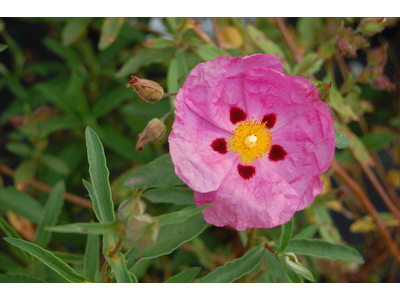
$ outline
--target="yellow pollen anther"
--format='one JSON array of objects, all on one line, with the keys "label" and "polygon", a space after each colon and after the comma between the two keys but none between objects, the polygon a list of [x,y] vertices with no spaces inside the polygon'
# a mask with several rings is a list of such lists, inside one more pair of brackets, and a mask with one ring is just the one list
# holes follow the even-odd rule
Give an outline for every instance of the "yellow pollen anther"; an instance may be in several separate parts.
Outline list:
[{"label": "yellow pollen anther", "polygon": [[251,120],[241,121],[233,132],[234,134],[233,138],[229,141],[229,145],[230,149],[237,152],[241,158],[242,162],[247,164],[252,163],[255,159],[263,157],[270,149],[272,145],[272,138],[270,130],[265,126],[266,122],[260,123],[252,118]]},{"label": "yellow pollen anther", "polygon": [[255,147],[257,143],[257,137],[254,135],[250,135],[245,138],[244,143],[247,148],[251,148],[250,149]]}]

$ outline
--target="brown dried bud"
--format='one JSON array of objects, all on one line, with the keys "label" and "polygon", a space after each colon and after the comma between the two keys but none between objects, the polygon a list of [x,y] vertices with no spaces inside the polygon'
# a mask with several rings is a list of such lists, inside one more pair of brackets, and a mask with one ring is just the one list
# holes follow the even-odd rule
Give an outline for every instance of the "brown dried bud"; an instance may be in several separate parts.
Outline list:
[{"label": "brown dried bud", "polygon": [[121,221],[126,222],[129,218],[133,216],[137,216],[141,215],[145,212],[146,208],[146,204],[139,198],[141,197],[135,197],[126,200],[119,206],[118,211],[118,217]]},{"label": "brown dried bud", "polygon": [[155,245],[158,236],[160,232],[161,228],[156,218],[148,214],[142,214],[144,215],[136,216],[132,217],[128,220],[125,233],[127,241],[131,243],[135,247],[140,249],[144,249],[152,245]]},{"label": "brown dried bud", "polygon": [[155,142],[161,139],[164,135],[166,131],[166,127],[164,123],[164,118],[161,120],[157,118],[153,118],[155,119],[150,120],[147,125],[143,132],[138,134],[139,139],[136,145],[136,149],[140,149],[142,152],[145,145]]},{"label": "brown dried bud", "polygon": [[140,97],[144,100],[149,103],[153,103],[157,102],[163,98],[164,96],[164,91],[162,87],[157,83],[153,81],[145,79],[141,79],[133,75],[130,77],[132,78],[130,82],[126,85],[128,88],[133,87],[134,91],[136,91]]},{"label": "brown dried bud", "polygon": [[371,36],[382,31],[385,28],[386,24],[386,18],[380,17],[382,18],[363,18],[359,26],[358,27],[361,31],[364,36]]}]

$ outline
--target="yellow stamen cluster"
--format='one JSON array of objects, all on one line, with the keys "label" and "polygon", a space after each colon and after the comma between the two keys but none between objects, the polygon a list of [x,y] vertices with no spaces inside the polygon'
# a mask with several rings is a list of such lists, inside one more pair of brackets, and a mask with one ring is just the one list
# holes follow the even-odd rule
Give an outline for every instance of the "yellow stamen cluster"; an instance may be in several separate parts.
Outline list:
[{"label": "yellow stamen cluster", "polygon": [[229,145],[232,150],[237,152],[241,158],[243,163],[252,163],[255,159],[263,157],[269,150],[272,145],[272,138],[271,133],[268,128],[265,128],[266,122],[260,123],[252,117],[252,121],[248,120],[240,122],[234,131],[234,137],[230,140]]}]

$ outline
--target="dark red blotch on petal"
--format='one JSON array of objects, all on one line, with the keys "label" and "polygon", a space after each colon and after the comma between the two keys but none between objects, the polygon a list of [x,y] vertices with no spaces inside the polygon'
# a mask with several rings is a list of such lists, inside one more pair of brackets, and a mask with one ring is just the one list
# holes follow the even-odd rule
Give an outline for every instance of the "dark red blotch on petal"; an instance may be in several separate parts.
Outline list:
[{"label": "dark red blotch on petal", "polygon": [[233,124],[235,124],[241,121],[243,121],[245,120],[247,116],[245,112],[240,108],[236,107],[232,107],[230,110],[230,119]]},{"label": "dark red blotch on petal", "polygon": [[287,154],[287,153],[283,148],[282,146],[278,145],[273,145],[269,153],[269,159],[276,162],[284,159]]},{"label": "dark red blotch on petal", "polygon": [[265,126],[266,128],[271,129],[272,129],[276,122],[277,116],[276,118],[276,114],[272,113],[270,114],[265,115],[262,119],[262,123],[267,122]]},{"label": "dark red blotch on petal", "polygon": [[239,164],[238,166],[238,170],[239,174],[243,179],[247,180],[254,176],[255,172],[255,168],[252,166],[246,166]]},{"label": "dark red blotch on petal", "polygon": [[223,138],[218,138],[212,142],[211,146],[213,150],[222,154],[226,154],[227,152],[227,144],[225,139]]}]

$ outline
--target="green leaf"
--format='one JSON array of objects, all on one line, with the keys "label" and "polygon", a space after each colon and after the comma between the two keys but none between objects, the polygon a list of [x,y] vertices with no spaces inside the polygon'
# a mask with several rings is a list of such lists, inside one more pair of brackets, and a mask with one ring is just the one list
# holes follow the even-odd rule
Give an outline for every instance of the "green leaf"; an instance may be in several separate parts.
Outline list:
[{"label": "green leaf", "polygon": [[38,165],[34,159],[26,159],[19,164],[15,171],[13,179],[14,179],[14,182],[18,184],[18,183],[22,182],[26,183],[33,179],[37,170]]},{"label": "green leaf", "polygon": [[184,209],[178,212],[171,213],[158,216],[157,217],[160,226],[164,227],[164,226],[186,221],[190,218],[198,214],[206,209],[212,205],[210,204],[199,207],[195,207]]},{"label": "green leaf", "polygon": [[184,74],[178,78],[178,83],[180,88],[183,87],[184,83],[185,83],[186,79],[190,73],[193,69],[188,70],[185,74]]},{"label": "green leaf", "polygon": [[280,256],[278,259],[282,269],[288,280],[292,283],[301,283],[303,282],[300,276],[301,275],[299,275],[293,271],[292,270],[288,265],[286,259]]},{"label": "green leaf", "polygon": [[147,40],[144,44],[146,47],[154,49],[161,49],[173,47],[175,46],[175,41],[170,39],[162,38],[155,38],[153,39]]},{"label": "green leaf", "polygon": [[293,71],[293,75],[298,75],[303,74],[301,75],[313,74],[317,73],[321,68],[324,62],[324,59],[320,58],[318,54],[314,52],[310,52],[304,57],[303,61],[294,66]]},{"label": "green leaf", "polygon": [[107,258],[107,259],[115,274],[116,279],[118,283],[133,283],[133,277],[130,275],[134,275],[131,273],[129,273],[125,262],[124,255],[121,253],[117,254],[111,258]]},{"label": "green leaf", "polygon": [[136,277],[133,273],[129,272],[129,274],[131,278],[132,283],[138,283],[138,281]]},{"label": "green leaf", "polygon": [[[185,51],[181,49],[179,49],[169,64],[167,76],[167,88],[169,93],[176,93],[178,92],[180,87],[179,86],[178,79],[188,71],[188,69],[185,56]],[[174,98],[176,97],[171,97],[171,102]],[[173,102],[170,103],[173,105]]]},{"label": "green leaf", "polygon": [[100,234],[113,233],[117,233],[121,232],[124,228],[123,222],[117,220],[113,222],[103,223],[75,223],[50,227],[46,227],[45,229],[52,232],[68,233],[89,234]]},{"label": "green leaf", "polygon": [[98,220],[101,222],[101,216],[100,211],[99,204],[96,197],[95,192],[92,185],[84,179],[82,179],[82,181],[89,194],[89,196],[92,202],[93,208],[93,210]]},{"label": "green leaf", "polygon": [[204,61],[207,61],[212,60],[218,57],[223,56],[230,55],[227,52],[208,43],[204,44],[201,44],[193,48],[194,52]]},{"label": "green leaf", "polygon": [[83,65],[79,56],[72,47],[68,48],[63,47],[60,43],[50,38],[46,38],[43,40],[43,44],[51,51],[58,56],[65,60],[70,68],[73,69],[77,69],[84,66]]},{"label": "green leaf", "polygon": [[269,251],[265,251],[264,256],[267,261],[268,265],[268,268],[275,283],[289,283],[289,281],[286,276],[278,260],[274,254]]},{"label": "green leaf", "polygon": [[79,118],[75,116],[71,115],[72,116],[67,116],[63,117],[59,116],[56,118],[51,119],[45,123],[39,123],[38,125],[38,129],[45,131],[44,135],[46,136],[55,131],[68,130],[78,129],[82,127],[83,125],[82,119]]},{"label": "green leaf", "polygon": [[308,238],[313,238],[317,230],[317,226],[315,225],[309,225],[306,227],[297,234],[294,238],[298,239],[303,238],[310,239]]},{"label": "green leaf", "polygon": [[388,131],[376,132],[372,132],[362,137],[361,136],[361,140],[367,149],[373,151],[378,151],[383,150],[389,146],[390,144],[396,140],[396,136],[392,131],[386,130]]},{"label": "green leaf", "polygon": [[0,206],[7,210],[10,210],[16,214],[26,218],[33,222],[34,224],[38,224],[42,214],[43,208],[36,200],[29,195],[22,192],[16,190],[12,187],[7,188],[0,186]]},{"label": "green leaf", "polygon": [[47,154],[43,154],[41,158],[41,162],[49,168],[53,170],[55,172],[62,175],[67,175],[69,172],[70,171],[68,166],[63,160],[58,157],[54,155]]},{"label": "green leaf", "polygon": [[0,252],[0,271],[4,271],[5,272],[9,271],[13,269],[19,268],[22,266],[16,262],[12,257],[5,253],[1,251]]},{"label": "green leaf", "polygon": [[241,257],[225,264],[225,265],[218,268],[211,272],[203,278],[199,280],[199,283],[229,283],[235,280],[240,278],[246,274],[250,272],[259,265],[261,261],[264,254],[265,249],[263,244],[259,245],[259,246],[252,249],[246,253]]},{"label": "green leaf", "polygon": [[27,145],[23,143],[11,142],[6,144],[6,150],[15,154],[25,157],[30,157],[32,154],[33,150]]},{"label": "green leaf", "polygon": [[280,61],[281,62],[284,69],[286,73],[291,73],[290,67],[287,61],[284,53],[280,48],[280,47],[266,37],[262,31],[251,25],[247,25],[247,32],[253,42],[265,53],[273,55],[277,57]]},{"label": "green leaf", "polygon": [[71,104],[69,99],[65,92],[55,87],[50,83],[42,83],[35,85],[34,89],[41,93],[47,100],[53,103],[60,109],[69,115],[74,115],[75,113],[75,107]]},{"label": "green leaf", "polygon": [[128,60],[121,68],[118,72],[117,77],[123,77],[132,74],[136,73],[141,67],[149,65],[155,63],[161,63],[169,61],[172,58],[176,51],[175,47],[172,48],[156,49],[143,48],[138,54]]},{"label": "green leaf", "polygon": [[346,120],[352,120],[357,121],[359,120],[359,116],[353,111],[351,107],[342,96],[336,89],[332,87],[331,89],[330,100],[330,106],[342,117]]},{"label": "green leaf", "polygon": [[36,232],[35,243],[41,247],[46,248],[51,239],[51,233],[44,230],[44,227],[51,226],[56,224],[60,215],[64,204],[64,200],[63,195],[65,191],[65,184],[63,181],[59,181],[54,187],[53,191],[49,196],[47,200],[46,204],[43,210],[42,215],[37,227]]},{"label": "green leaf", "polygon": [[390,120],[390,125],[391,127],[400,128],[400,117],[395,117],[391,119]]},{"label": "green leaf", "polygon": [[8,45],[2,44],[0,44],[0,52],[2,52],[8,48]]},{"label": "green leaf", "polygon": [[347,126],[334,121],[333,123],[334,127],[334,129],[341,133],[349,138],[350,142],[350,144],[349,148],[351,152],[358,161],[365,163],[371,166],[375,165],[372,159],[372,158],[360,138],[350,130]]},{"label": "green leaf", "polygon": [[89,171],[91,178],[96,200],[98,205],[99,213],[101,217],[98,221],[103,222],[112,222],[115,220],[114,209],[114,205],[111,196],[111,189],[109,181],[109,172],[106,164],[106,160],[103,147],[97,134],[89,127],[87,127],[85,135],[86,135],[86,142],[89,165]]},{"label": "green leaf", "polygon": [[96,276],[99,271],[99,259],[100,239],[99,235],[89,234],[87,238],[86,249],[85,247],[84,264],[84,273],[87,278],[93,282],[95,282],[95,280]]},{"label": "green leaf", "polygon": [[67,263],[79,265],[82,265],[84,262],[84,256],[81,254],[76,254],[63,252],[57,251],[53,251],[52,253],[63,261]]},{"label": "green leaf", "polygon": [[101,34],[100,39],[98,45],[99,50],[103,51],[104,50],[110,46],[116,39],[124,23],[125,19],[124,17],[108,17],[104,18],[101,30]]},{"label": "green leaf", "polygon": [[117,107],[123,102],[127,100],[134,99],[136,94],[130,89],[122,88],[119,86],[111,90],[102,96],[98,98],[94,104],[91,109],[92,115],[98,119],[106,115],[112,110]]},{"label": "green leaf", "polygon": [[143,197],[147,199],[153,203],[168,203],[178,205],[194,205],[194,193],[192,189],[186,188],[156,188],[158,189],[153,189],[146,191]]},{"label": "green leaf", "polygon": [[62,44],[66,47],[70,46],[72,44],[82,36],[86,30],[89,24],[92,20],[94,18],[86,17],[74,17],[76,18],[71,18],[66,24],[61,32]]},{"label": "green leaf", "polygon": [[364,264],[364,260],[358,251],[353,248],[341,244],[335,243],[331,243],[327,241],[314,239],[293,239],[287,248],[286,251],[292,252],[298,254],[318,257],[333,260],[339,260],[355,262],[360,264]]},{"label": "green leaf", "polygon": [[[133,248],[127,252],[126,257],[129,262],[128,267],[130,270],[139,259],[155,258],[162,255],[171,253],[181,245],[186,242],[194,238],[203,232],[208,225],[204,220],[201,210],[197,210],[197,214],[185,220],[185,219],[178,216],[178,220],[174,223],[170,223],[170,218],[165,214],[160,222],[168,221],[169,225],[162,226],[161,231],[157,239],[157,244],[144,250]],[[183,209],[182,214],[187,215],[188,211]],[[173,214],[167,214],[177,217],[174,212]]]},{"label": "green leaf", "polygon": [[323,239],[330,242],[337,243],[341,241],[341,237],[339,232],[333,222],[331,217],[325,204],[318,203],[314,202],[312,206],[313,211],[315,220],[317,224],[318,230],[320,234]]},{"label": "green leaf", "polygon": [[0,283],[47,283],[44,280],[33,276],[22,274],[0,274]]},{"label": "green leaf", "polygon": [[344,134],[339,132],[336,130],[334,130],[335,138],[335,147],[339,149],[345,149],[349,147],[351,142],[350,141]]},{"label": "green leaf", "polygon": [[292,217],[290,221],[286,223],[281,226],[281,230],[282,230],[280,238],[280,248],[279,252],[283,252],[289,243],[292,235],[293,229],[294,217]]},{"label": "green leaf", "polygon": [[201,269],[200,267],[192,267],[177,274],[173,276],[164,282],[165,283],[189,283],[197,276]]},{"label": "green leaf", "polygon": [[70,282],[78,283],[82,282],[86,282],[89,280],[83,276],[78,274],[68,265],[58,258],[52,253],[44,249],[39,246],[29,242],[14,238],[4,238],[7,242],[26,251],[33,256],[37,258],[46,265],[55,271],[66,279]]},{"label": "green leaf", "polygon": [[145,188],[160,187],[169,187],[184,184],[175,173],[173,164],[169,152],[159,157],[153,161],[138,170],[131,175],[124,183],[125,186],[133,187],[137,189]]},{"label": "green leaf", "polygon": [[313,276],[309,270],[302,266],[302,264],[287,260],[286,263],[289,268],[296,273],[301,276],[305,278],[310,281],[315,281]]}]

